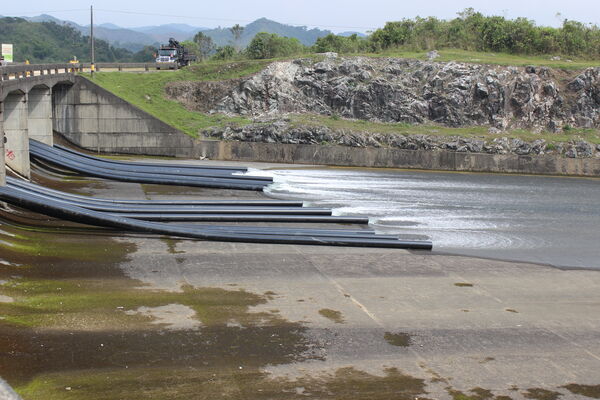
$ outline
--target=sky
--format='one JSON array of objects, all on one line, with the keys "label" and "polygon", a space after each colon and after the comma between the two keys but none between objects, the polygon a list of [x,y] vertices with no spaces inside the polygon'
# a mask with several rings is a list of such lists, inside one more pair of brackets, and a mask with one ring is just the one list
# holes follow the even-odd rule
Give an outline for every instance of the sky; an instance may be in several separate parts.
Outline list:
[{"label": "sky", "polygon": [[55,0],[51,2],[34,0],[27,2],[3,2],[0,14],[6,16],[33,16],[45,13],[85,25],[89,23],[89,6],[93,4],[95,11],[95,24],[111,23],[124,27],[182,23],[200,27],[227,27],[238,23],[243,25],[262,17],[289,24],[328,29],[335,32],[350,31],[366,32],[383,26],[387,21],[418,16],[434,16],[446,19],[455,17],[457,12],[469,7],[488,15],[501,15],[509,18],[526,17],[541,25],[558,26],[564,18],[600,25],[600,1],[594,0],[509,0],[497,1],[433,0],[423,1],[361,0],[297,0],[293,2],[270,0],[219,0],[215,1],[151,0],[99,0],[86,4],[69,0]]}]

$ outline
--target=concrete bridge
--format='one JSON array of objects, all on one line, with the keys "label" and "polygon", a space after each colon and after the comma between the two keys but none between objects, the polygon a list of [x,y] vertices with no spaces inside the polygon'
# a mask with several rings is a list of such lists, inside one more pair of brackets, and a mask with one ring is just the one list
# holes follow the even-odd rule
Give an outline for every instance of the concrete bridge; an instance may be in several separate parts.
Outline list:
[{"label": "concrete bridge", "polygon": [[5,163],[16,172],[26,177],[30,177],[29,156],[29,137],[51,145],[53,144],[53,91],[63,92],[66,87],[71,87],[75,82],[75,71],[78,65],[68,64],[44,64],[42,65],[17,65],[0,67],[0,151],[4,155],[0,157],[0,186],[5,183]]}]

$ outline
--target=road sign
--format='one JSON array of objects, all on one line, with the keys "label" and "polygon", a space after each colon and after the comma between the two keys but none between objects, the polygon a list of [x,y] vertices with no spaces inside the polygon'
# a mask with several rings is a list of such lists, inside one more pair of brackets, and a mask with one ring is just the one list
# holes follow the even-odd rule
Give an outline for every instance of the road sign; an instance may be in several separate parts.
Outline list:
[{"label": "road sign", "polygon": [[1,47],[1,54],[4,58],[5,63],[6,62],[13,62],[13,45],[11,44],[2,44]]}]

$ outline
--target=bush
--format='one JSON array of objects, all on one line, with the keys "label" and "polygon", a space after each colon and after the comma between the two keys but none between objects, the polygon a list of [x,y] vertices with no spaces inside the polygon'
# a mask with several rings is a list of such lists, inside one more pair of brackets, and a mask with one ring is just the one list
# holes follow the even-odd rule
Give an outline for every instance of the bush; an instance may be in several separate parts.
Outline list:
[{"label": "bush", "polygon": [[232,46],[227,45],[222,47],[217,48],[216,52],[213,58],[217,60],[229,60],[234,58],[236,54],[236,49]]}]

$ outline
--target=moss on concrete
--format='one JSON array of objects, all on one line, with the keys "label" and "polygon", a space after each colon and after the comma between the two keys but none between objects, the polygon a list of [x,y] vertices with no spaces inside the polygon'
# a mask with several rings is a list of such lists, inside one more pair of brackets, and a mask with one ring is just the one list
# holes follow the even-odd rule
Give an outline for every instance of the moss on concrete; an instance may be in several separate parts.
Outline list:
[{"label": "moss on concrete", "polygon": [[343,315],[340,311],[329,309],[322,309],[318,311],[320,315],[336,323],[341,324],[345,322]]}]

